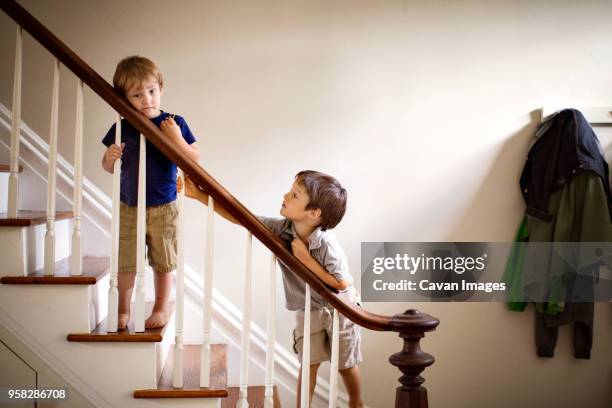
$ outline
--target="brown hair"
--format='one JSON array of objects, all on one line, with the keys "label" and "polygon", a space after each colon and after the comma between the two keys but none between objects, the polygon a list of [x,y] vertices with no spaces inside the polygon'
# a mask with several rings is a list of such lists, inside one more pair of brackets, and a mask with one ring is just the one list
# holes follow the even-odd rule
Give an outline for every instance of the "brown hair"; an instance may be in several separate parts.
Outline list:
[{"label": "brown hair", "polygon": [[125,96],[129,88],[136,82],[140,82],[152,76],[158,81],[160,88],[163,86],[163,78],[161,73],[157,66],[150,59],[136,55],[124,58],[117,65],[113,79],[114,88]]},{"label": "brown hair", "polygon": [[322,230],[333,229],[342,219],[346,210],[347,192],[335,178],[329,175],[320,172],[309,170],[305,170],[296,174],[295,179],[300,186],[304,187],[309,197],[309,202],[305,209],[320,209],[322,221],[320,225]]}]

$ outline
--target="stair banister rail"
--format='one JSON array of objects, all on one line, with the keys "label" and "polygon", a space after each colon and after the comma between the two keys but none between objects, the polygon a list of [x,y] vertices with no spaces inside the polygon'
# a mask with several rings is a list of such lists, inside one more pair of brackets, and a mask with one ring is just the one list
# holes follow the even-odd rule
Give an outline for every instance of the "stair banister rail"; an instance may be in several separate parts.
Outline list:
[{"label": "stair banister rail", "polygon": [[311,323],[311,295],[310,286],[306,283],[305,288],[304,321],[303,325],[302,354],[301,370],[300,375],[301,380],[300,387],[300,403],[299,407],[302,408],[310,407],[310,383],[309,385],[310,377],[310,343]]},{"label": "stair banister rail", "polygon": [[22,74],[22,44],[23,30],[21,26],[18,26],[17,31],[15,49],[14,74],[13,87],[12,112],[11,142],[10,163],[10,170],[8,196],[7,213],[9,218],[17,218],[18,208],[18,198],[19,194],[18,187],[19,158],[20,142],[21,110]]},{"label": "stair banister rail", "polygon": [[403,347],[401,351],[392,355],[389,360],[391,364],[399,368],[403,374],[399,379],[401,386],[396,389],[396,407],[427,407],[427,393],[425,387],[420,385],[425,381],[419,374],[434,362],[434,357],[420,350],[420,340],[426,332],[433,331],[439,325],[439,320],[413,308],[393,316],[388,316],[371,313],[341,299],[336,291],[327,286],[303,264],[288,251],[281,239],[273,234],[264,224],[207,172],[192,159],[182,155],[153,123],[129,105],[127,101],[115,91],[111,85],[37,20],[14,0],[1,0],[0,7],[5,12],[61,62],[137,129],[163,153],[179,167],[202,189],[215,200],[215,205],[222,207],[234,217],[284,263],[343,315],[362,327],[372,330],[397,332],[403,340]]},{"label": "stair banister rail", "polygon": [[[183,345],[184,341],[184,283],[185,279],[184,262],[184,216],[183,211],[184,207],[185,193],[183,188],[178,194],[178,217],[177,240],[177,252],[176,287],[175,289],[176,293],[175,336],[175,342],[173,348],[173,381],[172,383],[174,388],[182,388],[184,383],[183,362],[184,349]],[[180,168],[177,175],[184,181],[184,176]]]},{"label": "stair banister rail", "polygon": [[273,408],[274,404],[274,386],[273,382],[274,376],[275,349],[276,337],[276,268],[277,258],[273,252],[270,258],[270,273],[267,312],[266,360],[265,379],[264,408]]},{"label": "stair banister rail", "polygon": [[54,275],[55,269],[55,246],[56,241],[55,236],[56,195],[57,155],[59,116],[59,92],[60,70],[60,61],[55,57],[53,64],[52,100],[51,107],[50,130],[47,188],[47,199],[46,230],[44,244],[44,274],[49,276]]},{"label": "stair banister rail", "polygon": [[[119,301],[118,284],[119,252],[120,216],[120,176],[122,160],[120,158],[115,161],[113,169],[112,204],[111,233],[111,248],[109,282],[107,324],[107,332],[117,332],[118,328],[118,309]],[[115,137],[115,144],[121,146],[121,117],[118,113],[116,116]]]},{"label": "stair banister rail", "polygon": [[339,347],[339,317],[337,309],[333,309],[332,326],[332,337],[331,350],[330,365],[329,388],[328,407],[333,408],[337,406],[338,382]]},{"label": "stair banister rail", "polygon": [[252,257],[252,234],[247,230],[246,249],[245,276],[242,325],[241,338],[241,358],[240,381],[239,399],[236,408],[248,408],[248,390],[249,368],[250,345],[252,312]]},{"label": "stair banister rail", "polygon": [[137,220],[136,225],[136,267],[135,290],[134,325],[134,332],[141,333],[145,331],[145,268],[146,260],[145,256],[146,234],[146,140],[142,132],[139,137],[139,157],[138,180]]},{"label": "stair banister rail", "polygon": [[200,387],[210,387],[211,348],[212,322],[213,267],[214,267],[213,259],[214,253],[214,227],[215,211],[214,213],[215,201],[210,195],[208,198],[208,216],[206,226],[205,259],[205,264],[203,280],[203,296],[202,303],[203,307],[202,320],[202,343],[200,359],[201,363],[200,376]]},{"label": "stair banister rail", "polygon": [[83,82],[79,79],[77,85],[75,122],[74,168],[74,181],[73,204],[74,208],[73,212],[74,216],[73,230],[71,242],[70,269],[70,274],[75,276],[82,275],[82,236],[81,232],[82,216],[82,201],[83,167]]}]

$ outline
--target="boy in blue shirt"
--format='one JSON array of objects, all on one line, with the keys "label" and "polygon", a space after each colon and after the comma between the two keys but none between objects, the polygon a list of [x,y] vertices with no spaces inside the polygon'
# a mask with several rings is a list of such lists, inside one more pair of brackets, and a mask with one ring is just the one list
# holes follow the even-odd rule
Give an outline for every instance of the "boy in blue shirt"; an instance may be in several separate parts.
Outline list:
[{"label": "boy in blue shirt", "polygon": [[[176,257],[177,247],[176,234],[178,209],[176,203],[176,165],[151,143],[146,141],[146,235],[147,257],[154,271],[155,301],[152,313],[145,322],[145,328],[163,327],[170,318],[169,298],[172,287],[172,272],[176,267]],[[118,318],[118,329],[125,329],[130,318],[130,304],[136,273],[136,221],[140,132],[124,119],[121,122],[121,147],[115,144],[115,124],[111,127],[101,142],[107,147],[102,160],[102,166],[108,173],[113,173],[115,161],[121,157],[121,193],[118,289],[119,293]],[[134,108],[154,123],[184,155],[197,162],[200,154],[194,137],[183,117],[163,112],[160,108],[163,91],[163,80],[161,72],[151,60],[138,56],[130,56],[118,63],[113,79],[114,88],[120,92]]]},{"label": "boy in blue shirt", "polygon": [[[260,221],[291,247],[292,254],[328,285],[340,291],[343,298],[360,306],[359,297],[353,285],[353,281],[344,252],[334,235],[329,230],[335,227],[343,218],[346,208],[347,192],[334,177],[319,172],[307,170],[297,174],[289,192],[284,195],[280,212],[281,218],[258,217]],[[342,315],[339,315],[339,350],[338,367],[349,396],[349,407],[354,408],[363,407],[360,372],[358,364],[362,359],[360,347],[361,337],[360,327]],[[317,371],[322,361],[330,360],[332,330],[331,308],[318,293],[313,291],[311,295],[310,359],[309,396],[311,401],[316,384]],[[279,260],[283,276],[283,282],[287,309],[296,312],[296,324],[293,334],[293,347],[302,362],[303,332],[305,305],[305,282]],[[203,203],[208,204],[208,196],[187,178],[185,191],[186,195]],[[240,223],[222,207],[216,205],[215,209],[221,216],[236,224]],[[300,397],[301,369],[297,390],[297,406],[300,406]]]}]

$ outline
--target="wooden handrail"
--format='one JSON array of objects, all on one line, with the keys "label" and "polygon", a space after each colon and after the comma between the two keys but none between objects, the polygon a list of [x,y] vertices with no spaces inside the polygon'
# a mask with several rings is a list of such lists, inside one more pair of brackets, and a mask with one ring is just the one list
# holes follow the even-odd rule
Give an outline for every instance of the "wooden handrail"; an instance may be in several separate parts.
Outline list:
[{"label": "wooden handrail", "polygon": [[[420,385],[424,380],[417,374],[434,362],[433,357],[420,351],[418,342],[425,332],[434,330],[440,321],[428,315],[412,309],[394,316],[387,316],[371,313],[346,302],[289,252],[282,240],[276,236],[241,203],[207,172],[194,161],[183,155],[178,150],[150,120],[136,110],[104,79],[75,53],[14,0],[0,0],[0,7],[4,11],[52,54],[137,129],[164,154],[181,168],[191,179],[211,196],[217,204],[222,206],[281,260],[342,314],[360,326],[373,330],[398,332],[404,340],[404,350],[391,356],[391,363],[399,367],[404,373],[397,395],[398,403],[421,407],[427,406],[426,389]],[[424,406],[422,400],[423,394],[425,399]]]}]

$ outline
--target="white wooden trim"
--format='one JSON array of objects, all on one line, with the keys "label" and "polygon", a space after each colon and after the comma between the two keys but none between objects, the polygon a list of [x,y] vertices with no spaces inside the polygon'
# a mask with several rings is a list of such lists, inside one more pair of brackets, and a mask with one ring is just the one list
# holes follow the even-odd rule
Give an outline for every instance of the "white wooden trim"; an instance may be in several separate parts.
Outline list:
[{"label": "white wooden trim", "polygon": [[76,103],[74,163],[75,172],[74,181],[74,195],[73,193],[74,213],[73,232],[71,241],[70,272],[73,275],[82,275],[82,245],[81,228],[82,206],[82,188],[83,168],[82,164],[83,150],[82,139],[83,141],[83,82],[78,79]]},{"label": "white wooden trim", "polygon": [[543,122],[549,119],[553,115],[561,110],[570,108],[579,110],[592,125],[612,124],[612,103],[608,105],[592,106],[558,106],[550,105],[541,107],[541,121]]},{"label": "white wooden trim", "polygon": [[247,230],[246,251],[245,279],[244,292],[243,317],[242,319],[241,354],[240,388],[239,397],[237,408],[248,408],[248,379],[250,346],[252,311],[252,245],[253,237],[251,232]]},{"label": "white wooden trim", "polygon": [[47,195],[47,228],[45,236],[44,259],[44,275],[53,275],[55,263],[55,234],[54,230],[56,201],[55,199],[56,189],[56,167],[58,130],[59,108],[59,71],[60,67],[58,59],[54,59],[52,94],[50,129],[50,144],[48,174]]},{"label": "white wooden trim", "polygon": [[304,315],[303,338],[301,373],[301,384],[300,407],[309,407],[310,403],[309,399],[310,395],[309,389],[310,371],[310,338],[311,316],[310,309],[311,311],[311,303],[310,288],[309,284],[305,284],[305,302]]},{"label": "white wooden trim", "polygon": [[[119,259],[119,244],[120,222],[120,187],[121,159],[117,159],[113,166],[112,207],[111,230],[111,245],[110,268],[108,300],[107,332],[117,332],[118,328],[118,281]],[[121,123],[121,116],[117,112],[116,116],[115,133],[115,144],[121,146],[121,136],[122,132]]]},{"label": "white wooden trim", "polygon": [[20,143],[19,132],[21,121],[21,101],[22,79],[22,28],[18,25],[17,30],[15,51],[14,72],[12,109],[14,113],[11,128],[10,171],[7,210],[7,214],[9,218],[16,218],[19,204],[18,172]]},{"label": "white wooden trim", "polygon": [[145,332],[145,326],[145,247],[146,225],[146,138],[140,133],[139,166],[138,189],[137,224],[137,228],[136,273],[136,285],[135,308],[134,316],[135,320],[135,332]]},{"label": "white wooden trim", "polygon": [[276,257],[272,252],[270,267],[269,297],[267,313],[267,346],[266,359],[265,382],[265,387],[264,408],[273,408],[274,369],[276,342]]},{"label": "white wooden trim", "polygon": [[332,345],[330,365],[330,372],[329,403],[329,408],[333,408],[337,406],[338,382],[338,369],[339,347],[339,317],[337,309],[333,309],[332,338]]},{"label": "white wooden trim", "polygon": [[[173,388],[183,388],[183,337],[184,315],[184,272],[185,268],[184,259],[184,217],[183,213],[184,209],[185,184],[183,180],[183,189],[178,194],[178,215],[177,238],[177,261],[176,284],[176,295],[175,336],[175,342],[173,348],[174,357],[173,360]],[[178,177],[184,180],[183,172],[179,168]]]},{"label": "white wooden trim", "polygon": [[213,280],[213,266],[214,244],[214,209],[215,203],[213,198],[209,195],[208,200],[208,212],[206,244],[205,255],[206,253],[203,288],[203,342],[201,350],[201,360],[200,383],[200,387],[210,387],[211,345],[212,302]]}]

